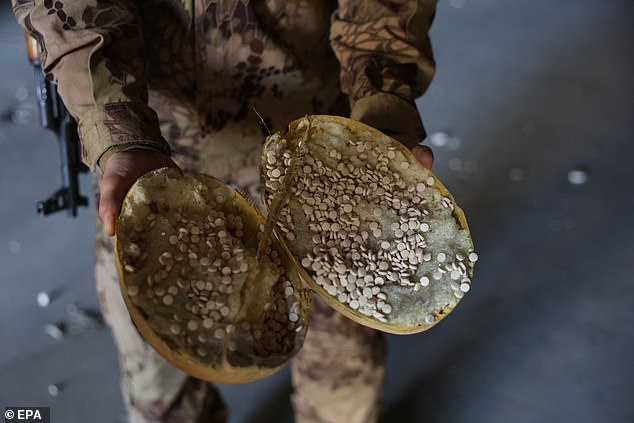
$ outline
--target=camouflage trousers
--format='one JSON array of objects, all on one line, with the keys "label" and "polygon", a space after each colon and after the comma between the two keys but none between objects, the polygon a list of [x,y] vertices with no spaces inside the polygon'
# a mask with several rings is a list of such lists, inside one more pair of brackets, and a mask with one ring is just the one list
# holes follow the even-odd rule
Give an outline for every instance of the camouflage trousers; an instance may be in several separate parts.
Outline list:
[{"label": "camouflage trousers", "polygon": [[[341,315],[316,298],[310,317],[310,327],[303,348],[291,362],[293,391],[291,400],[297,423],[324,423],[329,422],[368,423],[378,420],[384,374],[385,345],[382,336],[377,332],[359,325]],[[114,261],[112,240],[104,237],[98,227],[96,249],[96,268],[97,290],[104,318],[112,330],[119,353],[122,391],[131,422],[226,422],[228,414],[224,402],[212,384],[191,377],[172,366],[143,341],[131,321],[120,294]],[[217,177],[235,185],[254,200],[258,199],[258,163],[263,135],[256,125],[229,125],[221,132],[201,137],[196,128],[187,126],[185,119],[174,116],[170,121],[164,121],[163,133],[175,135],[170,140],[175,161],[185,172],[200,171]]]}]

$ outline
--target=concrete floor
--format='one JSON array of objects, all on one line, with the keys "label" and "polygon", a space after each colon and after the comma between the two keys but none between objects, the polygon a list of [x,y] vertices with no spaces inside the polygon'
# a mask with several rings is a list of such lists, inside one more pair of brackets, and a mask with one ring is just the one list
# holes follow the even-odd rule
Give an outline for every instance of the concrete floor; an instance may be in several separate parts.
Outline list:
[{"label": "concrete floor", "polygon": [[[634,39],[634,4],[629,0],[532,0],[442,0],[432,32],[438,65],[437,78],[419,104],[436,154],[435,170],[466,211],[480,257],[472,291],[449,318],[429,332],[411,336],[390,336],[383,422],[634,422],[634,278],[630,269],[634,260],[634,165],[634,57],[630,40]],[[0,118],[0,371],[0,406],[50,406],[54,422],[125,422],[118,384],[116,353],[109,332],[98,326],[85,327],[66,310],[70,303],[87,310],[97,310],[91,265],[94,210],[83,209],[76,220],[63,215],[42,218],[35,215],[35,203],[59,187],[57,149],[53,135],[37,127],[32,71],[26,61],[21,34],[5,1],[0,8]],[[221,388],[232,410],[232,423],[291,422],[288,368],[262,382]],[[44,332],[46,323],[68,322],[70,334],[58,342]],[[37,306],[36,297],[39,291],[49,291],[54,299],[46,309]],[[90,176],[82,178],[82,191],[89,192]],[[52,383],[60,389],[56,397],[47,392]]]}]

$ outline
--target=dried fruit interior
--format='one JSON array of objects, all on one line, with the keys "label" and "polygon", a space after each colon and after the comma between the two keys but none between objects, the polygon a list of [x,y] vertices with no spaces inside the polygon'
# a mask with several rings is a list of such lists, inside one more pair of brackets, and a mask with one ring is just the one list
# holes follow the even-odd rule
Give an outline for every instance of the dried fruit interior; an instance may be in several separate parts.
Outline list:
[{"label": "dried fruit interior", "polygon": [[[275,135],[269,138],[263,159],[263,175],[265,182],[265,200],[268,205],[281,188],[290,187],[291,193],[284,207],[279,211],[278,228],[287,245],[326,297],[344,305],[351,315],[379,323],[377,327],[389,331],[389,325],[398,326],[397,333],[404,328],[427,328],[449,313],[469,289],[476,255],[462,214],[447,191],[428,170],[423,168],[390,139],[376,131],[364,131],[349,127],[341,120],[313,116],[294,123],[286,137]],[[291,183],[287,180],[292,160],[297,160]]]},{"label": "dried fruit interior", "polygon": [[[261,219],[239,194],[219,181],[200,175],[185,178],[172,171],[163,170],[137,184],[126,198],[119,222],[125,226],[118,230],[118,246],[125,276],[127,298],[143,315],[153,330],[170,348],[197,362],[218,368],[228,364],[233,367],[276,367],[284,364],[303,342],[307,310],[303,302],[300,278],[284,259],[285,251],[274,244],[270,245],[256,264],[256,252]],[[243,289],[248,282],[255,283],[261,289],[251,292]]]}]

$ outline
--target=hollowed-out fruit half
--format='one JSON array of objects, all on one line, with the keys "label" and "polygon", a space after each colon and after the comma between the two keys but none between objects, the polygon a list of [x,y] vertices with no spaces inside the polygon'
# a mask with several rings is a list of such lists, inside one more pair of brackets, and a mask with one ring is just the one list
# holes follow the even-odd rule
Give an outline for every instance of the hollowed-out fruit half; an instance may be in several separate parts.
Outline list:
[{"label": "hollowed-out fruit half", "polygon": [[477,259],[464,214],[451,195],[430,170],[423,167],[405,146],[370,126],[346,118],[316,115],[291,122],[285,135],[275,134],[267,138],[261,160],[261,175],[264,202],[276,216],[276,230],[296,261],[311,288],[337,310],[361,324],[387,332],[405,334],[425,331],[452,311],[471,286],[474,264]]},{"label": "hollowed-out fruit half", "polygon": [[125,197],[116,230],[116,256],[122,294],[134,323],[145,340],[173,365],[198,378],[223,383],[247,382],[268,376],[285,364],[301,348],[306,332],[311,293],[302,287],[298,269],[278,240],[271,238],[259,257],[257,253],[264,217],[234,189],[213,177],[202,175],[184,176],[174,169],[163,168],[146,174],[134,184]]}]

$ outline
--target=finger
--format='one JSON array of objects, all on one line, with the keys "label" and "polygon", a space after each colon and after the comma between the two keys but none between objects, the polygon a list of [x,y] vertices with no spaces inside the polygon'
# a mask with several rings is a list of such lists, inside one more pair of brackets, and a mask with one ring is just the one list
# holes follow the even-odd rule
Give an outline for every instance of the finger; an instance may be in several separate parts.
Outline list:
[{"label": "finger", "polygon": [[114,236],[115,232],[115,222],[114,215],[110,212],[105,212],[103,221],[104,233],[105,235],[110,237]]},{"label": "finger", "polygon": [[426,168],[431,169],[433,164],[434,157],[433,152],[428,146],[423,145],[420,145],[413,147],[412,152],[416,159]]},{"label": "finger", "polygon": [[103,223],[104,229],[104,233],[108,236],[113,236],[115,233],[115,227],[116,217],[118,216],[121,204],[123,200],[123,196],[116,182],[108,179],[104,179],[101,184],[100,190],[99,215]]},{"label": "finger", "polygon": [[115,231],[115,222],[114,202],[107,196],[102,193],[99,206],[99,215],[102,222],[104,233],[107,236],[113,236]]}]

